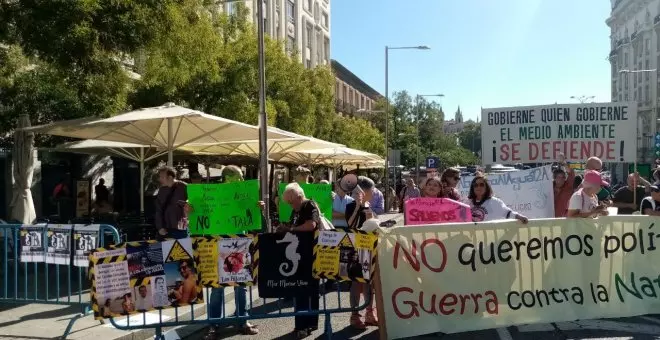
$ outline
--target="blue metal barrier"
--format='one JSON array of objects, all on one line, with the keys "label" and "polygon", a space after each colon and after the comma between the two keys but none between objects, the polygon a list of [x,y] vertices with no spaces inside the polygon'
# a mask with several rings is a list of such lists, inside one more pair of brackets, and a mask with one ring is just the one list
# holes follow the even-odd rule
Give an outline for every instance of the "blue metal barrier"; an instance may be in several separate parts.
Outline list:
[{"label": "blue metal barrier", "polygon": [[[349,290],[342,290],[342,285],[347,282],[338,282],[335,290],[328,292],[321,292],[319,310],[293,311],[283,311],[296,305],[293,299],[258,299],[262,302],[257,307],[253,302],[253,290],[257,290],[256,286],[246,287],[247,291],[246,305],[247,315],[241,316],[233,315],[228,317],[226,312],[227,298],[222,305],[222,318],[210,318],[210,297],[211,289],[206,287],[206,312],[205,317],[197,318],[195,314],[195,305],[154,311],[150,313],[158,313],[158,322],[148,324],[146,314],[142,312],[142,323],[131,324],[129,317],[111,318],[110,322],[115,327],[122,330],[155,329],[155,339],[164,339],[163,330],[165,328],[193,325],[209,325],[223,326],[238,325],[250,320],[283,318],[301,316],[325,315],[324,332],[327,339],[332,339],[333,332],[331,322],[331,314],[354,312],[364,310],[370,305],[374,295],[369,293],[363,304],[353,308],[349,306],[342,306],[342,297],[350,294]],[[328,307],[329,300],[334,300],[336,295],[337,306]],[[174,316],[163,320],[163,314],[172,311]],[[125,324],[117,324],[116,319],[126,320]],[[181,310],[187,311],[189,316],[179,314]],[[225,289],[233,289],[233,287],[225,287]]]},{"label": "blue metal barrier", "polygon": [[[64,339],[69,334],[74,323],[80,318],[88,314],[91,310],[89,302],[89,281],[87,277],[87,267],[75,267],[72,263],[68,265],[39,262],[20,262],[21,245],[19,231],[22,225],[18,224],[0,224],[0,254],[2,281],[0,289],[0,303],[14,303],[25,304],[36,303],[40,304],[79,305],[82,311],[70,320],[63,335]],[[99,242],[100,246],[106,245],[106,235],[112,236],[112,245],[120,242],[118,230],[109,225],[99,225]],[[47,230],[46,224],[39,224],[35,226],[43,226],[42,240],[47,240],[46,234]],[[83,225],[75,225],[79,227]]]}]

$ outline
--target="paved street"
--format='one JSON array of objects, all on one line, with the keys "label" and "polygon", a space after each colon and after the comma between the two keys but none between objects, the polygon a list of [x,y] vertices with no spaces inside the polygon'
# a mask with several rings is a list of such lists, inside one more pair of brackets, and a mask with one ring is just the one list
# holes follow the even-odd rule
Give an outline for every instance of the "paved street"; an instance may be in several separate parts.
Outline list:
[{"label": "paved street", "polygon": [[[587,339],[592,340],[600,339],[607,340],[643,340],[660,339],[660,316],[643,316],[639,317],[607,320],[591,320],[561,323],[555,325],[549,324],[530,325],[501,329],[445,335],[436,334],[409,338],[420,340],[428,339],[459,340],[490,339],[513,340]],[[290,333],[293,328],[293,318],[255,320],[253,323],[259,326],[260,332],[259,336],[251,336],[250,339],[292,339]],[[331,319],[333,332],[333,339],[353,339],[374,340],[378,339],[378,330],[374,326],[363,332],[353,331],[349,326],[349,313],[334,314]],[[197,340],[202,339],[205,332],[197,327],[188,327],[179,331],[185,340]],[[277,314],[278,309],[272,301],[265,307],[262,300],[257,300],[254,304],[255,314],[263,313],[267,310]],[[247,337],[236,333],[233,328],[229,327],[221,331],[219,339],[246,339]],[[333,293],[326,296],[328,308],[336,308],[338,304],[337,294]],[[313,334],[309,339],[326,339],[323,333],[324,316],[319,321],[320,329]],[[341,306],[348,306],[348,292],[342,292]],[[293,310],[286,307],[283,312]]]}]

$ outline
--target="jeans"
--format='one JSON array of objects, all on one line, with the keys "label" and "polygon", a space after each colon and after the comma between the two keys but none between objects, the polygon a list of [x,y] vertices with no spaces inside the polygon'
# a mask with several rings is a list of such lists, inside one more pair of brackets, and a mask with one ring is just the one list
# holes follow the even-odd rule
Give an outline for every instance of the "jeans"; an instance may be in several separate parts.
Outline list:
[{"label": "jeans", "polygon": [[[223,317],[224,297],[224,288],[212,288],[208,308],[209,318],[219,318]],[[234,289],[234,296],[236,308],[235,316],[248,316],[246,305],[247,305],[247,289],[244,287],[236,286]],[[243,326],[247,325],[247,320],[244,320],[239,323],[239,326]]]}]

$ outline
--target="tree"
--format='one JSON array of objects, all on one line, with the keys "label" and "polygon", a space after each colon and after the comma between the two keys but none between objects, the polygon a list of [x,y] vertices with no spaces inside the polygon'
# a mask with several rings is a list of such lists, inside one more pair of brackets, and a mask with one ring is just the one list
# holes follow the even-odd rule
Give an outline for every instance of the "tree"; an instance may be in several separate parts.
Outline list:
[{"label": "tree", "polygon": [[459,141],[462,147],[476,154],[480,154],[482,142],[481,141],[481,131],[480,124],[470,120],[465,123],[463,130],[458,134]]}]

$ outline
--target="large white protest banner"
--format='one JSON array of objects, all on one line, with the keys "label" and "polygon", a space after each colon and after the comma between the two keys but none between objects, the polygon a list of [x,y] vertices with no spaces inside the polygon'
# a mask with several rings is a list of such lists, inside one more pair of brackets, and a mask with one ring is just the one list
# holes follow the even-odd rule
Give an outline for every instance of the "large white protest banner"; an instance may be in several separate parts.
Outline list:
[{"label": "large white protest banner", "polygon": [[660,218],[645,216],[614,216],[595,219],[559,219],[531,220],[526,226],[516,222],[501,222],[469,224],[450,224],[382,229],[378,245],[379,271],[386,330],[389,340],[438,332],[453,333],[523,324],[560,322],[581,319],[611,318],[660,313],[658,276],[660,272],[660,249],[657,239],[660,233],[652,227],[660,224]]},{"label": "large white protest banner", "polygon": [[482,139],[482,164],[505,163],[536,163],[553,162],[559,158],[559,154],[563,153],[568,161],[581,162],[592,156],[598,157],[605,162],[634,162],[636,157],[637,108],[635,103],[583,103],[482,109],[481,133]]},{"label": "large white protest banner", "polygon": [[[493,189],[495,196],[499,198],[506,203],[508,207],[530,218],[550,218],[554,217],[554,205],[553,180],[551,166],[544,166],[531,169],[499,174],[488,174],[487,178]],[[475,176],[466,176],[462,177],[457,187],[462,197],[466,199],[468,196],[471,182]]]}]

